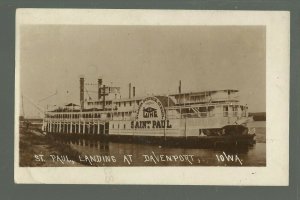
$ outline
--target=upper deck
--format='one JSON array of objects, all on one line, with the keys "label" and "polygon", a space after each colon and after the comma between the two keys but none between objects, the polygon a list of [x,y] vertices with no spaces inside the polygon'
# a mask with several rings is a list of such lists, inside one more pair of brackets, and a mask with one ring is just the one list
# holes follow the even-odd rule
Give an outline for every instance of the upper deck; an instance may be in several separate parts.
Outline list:
[{"label": "upper deck", "polygon": [[184,105],[192,104],[196,104],[215,103],[238,102],[239,102],[238,95],[238,90],[231,89],[227,89],[225,90],[215,90],[196,92],[187,92],[183,93],[171,94],[170,96],[175,98],[175,101],[177,105],[181,105],[186,104]]},{"label": "upper deck", "polygon": [[[164,99],[169,99],[169,105],[166,101],[165,107],[176,106],[182,106],[203,105],[232,104],[239,104],[238,94],[238,90],[227,89],[225,90],[217,90],[197,92],[190,92],[173,94],[165,95],[157,95],[161,97],[167,97]],[[103,101],[103,99],[95,100],[85,100],[83,108],[81,108],[77,105],[72,103],[51,111],[64,112],[71,112],[71,111],[75,112],[102,111],[115,111],[126,112],[134,110],[138,107],[140,103],[145,97],[133,97],[131,98],[120,98],[118,99],[108,98]]]},{"label": "upper deck", "polygon": [[[240,104],[238,98],[238,90],[213,90],[215,91],[193,92],[177,94],[172,94],[168,96],[155,96],[162,104],[166,112],[167,118],[200,117],[241,117],[247,117],[247,106]],[[102,106],[103,101],[87,101],[84,110],[79,105],[71,104],[47,112],[46,118],[71,119],[75,120],[80,118],[88,120],[100,119],[111,120],[125,120],[134,118],[140,105],[144,98],[133,97],[133,98],[119,99],[109,100],[105,101],[105,107]]]},{"label": "upper deck", "polygon": [[[238,95],[239,91],[232,89],[227,89],[225,90],[216,90],[197,92],[189,92],[173,94],[157,95],[160,96],[167,96],[178,106],[182,105],[187,106],[185,105],[202,104],[207,104],[230,103],[239,103]],[[130,98],[110,99],[105,99],[105,102],[102,100],[89,100],[85,101],[85,109],[102,109],[104,105],[108,109],[119,110],[123,110],[125,111],[129,109],[133,109],[146,97],[134,97]]]},{"label": "upper deck", "polygon": [[[135,94],[135,87],[132,88],[130,83],[129,86],[129,94],[127,98],[121,98],[120,89],[119,87],[105,86],[107,85],[102,84],[102,79],[98,79],[98,95],[96,99],[89,98],[87,100],[84,95],[86,90],[83,77],[80,80],[80,105],[78,105],[71,103],[46,112],[46,118],[69,119],[103,119],[107,120],[118,119],[122,120],[132,118],[134,118],[141,104],[147,97],[137,97]],[[173,94],[155,95],[151,97],[158,98],[166,112],[166,115],[170,118],[197,117],[210,117],[217,116],[228,117],[232,116],[239,117],[247,117],[247,105],[241,105],[239,101],[239,91],[235,89],[216,90],[189,92],[182,92],[180,87],[178,93]],[[130,94],[132,90],[134,94]]]}]

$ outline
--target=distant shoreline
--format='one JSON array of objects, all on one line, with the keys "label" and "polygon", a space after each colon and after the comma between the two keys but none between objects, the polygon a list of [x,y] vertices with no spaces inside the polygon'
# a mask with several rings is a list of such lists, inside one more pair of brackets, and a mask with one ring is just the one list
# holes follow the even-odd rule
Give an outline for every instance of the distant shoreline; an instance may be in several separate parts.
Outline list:
[{"label": "distant shoreline", "polygon": [[266,121],[266,112],[249,112],[249,117],[251,117],[252,116],[254,121]]}]

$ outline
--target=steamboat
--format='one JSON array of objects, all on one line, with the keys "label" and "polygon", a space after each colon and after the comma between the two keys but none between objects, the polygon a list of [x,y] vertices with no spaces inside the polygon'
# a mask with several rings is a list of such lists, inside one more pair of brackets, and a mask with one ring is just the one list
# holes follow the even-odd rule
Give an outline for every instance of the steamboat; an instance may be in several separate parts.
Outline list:
[{"label": "steamboat", "polygon": [[112,142],[128,142],[147,143],[163,145],[181,145],[201,148],[222,145],[253,145],[255,142],[255,133],[246,126],[249,121],[247,105],[242,105],[239,100],[238,90],[233,89],[193,92],[181,92],[181,81],[179,82],[178,93],[165,95],[151,95],[143,97],[136,97],[136,88],[129,84],[129,94],[127,98],[121,98],[120,88],[104,85],[102,79],[98,79],[97,88],[97,100],[85,98],[85,78],[81,77],[79,82],[80,84],[80,106],[72,103],[50,110],[46,110],[43,120],[43,130],[47,135],[72,138],[89,138]]}]

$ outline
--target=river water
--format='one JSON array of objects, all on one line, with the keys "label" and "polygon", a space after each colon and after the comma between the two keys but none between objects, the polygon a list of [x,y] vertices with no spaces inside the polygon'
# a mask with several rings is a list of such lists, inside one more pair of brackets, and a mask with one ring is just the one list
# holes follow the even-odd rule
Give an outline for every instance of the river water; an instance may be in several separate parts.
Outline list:
[{"label": "river water", "polygon": [[251,147],[229,147],[220,149],[206,149],[176,148],[143,144],[121,143],[115,143],[111,142],[107,143],[102,143],[99,141],[87,141],[83,140],[79,142],[69,142],[72,148],[76,149],[81,155],[80,160],[88,166],[166,166],[266,166],[266,122],[253,122],[248,125],[251,128],[255,128],[256,132],[256,143]]}]

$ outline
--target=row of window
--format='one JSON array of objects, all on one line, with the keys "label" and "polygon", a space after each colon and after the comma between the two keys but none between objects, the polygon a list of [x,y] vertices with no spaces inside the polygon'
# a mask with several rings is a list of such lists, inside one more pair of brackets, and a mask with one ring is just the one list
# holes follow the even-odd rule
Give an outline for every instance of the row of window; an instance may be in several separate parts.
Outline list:
[{"label": "row of window", "polygon": [[229,108],[231,108],[230,111],[232,111],[232,116],[238,116],[239,114],[239,107],[240,109],[241,115],[242,117],[246,117],[246,111],[247,107],[246,106],[232,105],[230,106],[223,106],[223,115],[224,117],[228,117],[229,115]]},{"label": "row of window", "polygon": [[228,111],[230,107],[231,109],[232,107],[232,111],[238,111],[238,107],[239,108],[243,111],[244,109],[245,111],[247,107],[246,106],[236,105],[229,105],[231,106],[226,105],[224,107],[223,105],[223,110],[226,111]]},{"label": "row of window", "polygon": [[[116,129],[114,128],[120,129],[121,125],[120,127],[120,123],[119,125],[118,123],[116,127],[115,124],[112,124],[112,129]],[[126,129],[126,124],[123,124],[123,129]]]},{"label": "row of window", "polygon": [[87,114],[58,114],[50,115],[46,115],[47,118],[56,118],[63,119],[67,118],[69,119],[74,118],[72,119],[87,118],[99,118],[103,117],[101,118],[109,117],[107,118],[111,117],[111,113],[101,113],[103,114],[97,113],[91,113]]},{"label": "row of window", "polygon": [[[129,102],[129,106],[132,106],[132,101],[127,102],[125,101],[123,102],[116,102],[116,105],[119,107],[121,107],[122,104],[125,108],[126,106]],[[140,102],[140,101],[141,100],[136,100],[138,101],[135,101],[138,106]]]},{"label": "row of window", "polygon": [[[91,105],[102,105],[104,104],[100,101],[96,101],[98,102],[89,102],[86,104]],[[109,101],[107,101],[106,100],[105,105],[110,105],[113,103]]]},{"label": "row of window", "polygon": [[[186,108],[182,108],[182,109],[178,111],[182,113],[181,114],[185,116],[196,117],[205,117],[209,116],[210,117],[215,116],[216,113],[214,112],[215,108],[215,106],[208,106],[206,107],[200,107]],[[247,108],[246,106],[234,105],[224,105],[223,108],[223,116],[225,117],[229,116],[229,112],[231,116],[237,116],[242,115],[240,116],[246,117],[246,112]],[[222,110],[222,107],[221,108]]]},{"label": "row of window", "polygon": [[[71,119],[88,118],[109,118],[111,117],[111,113],[86,113],[84,114],[62,114],[46,115],[47,118],[51,118],[66,119]],[[120,117],[131,116],[132,112],[121,112],[123,113],[117,113],[113,115],[116,117]]]},{"label": "row of window", "polygon": [[[129,102],[123,101],[125,102],[116,102],[116,104],[119,108],[120,107],[123,105],[125,108],[129,103],[129,106],[132,106],[133,101],[127,101]],[[88,102],[88,105],[102,105],[102,102],[100,101],[96,101],[98,102]],[[106,103],[105,101],[105,105],[110,105],[113,103],[109,101],[107,101]],[[137,100],[136,102],[137,106],[140,102],[140,100]]]},{"label": "row of window", "polygon": [[[126,124],[123,124],[123,127],[122,124],[112,124],[112,129],[119,129],[121,128],[126,129]],[[52,126],[51,128],[52,130],[59,129],[60,126],[58,124],[55,124],[51,125],[47,125],[47,128],[45,129],[50,129],[50,126]],[[71,128],[71,126],[69,125],[65,125],[67,126],[61,126],[61,130],[70,130]],[[72,127],[74,131],[75,132],[80,129],[78,126],[73,125]],[[91,126],[90,128],[93,129],[99,130],[97,129],[99,128],[95,126],[93,127]],[[89,129],[88,127],[84,128],[87,130]],[[83,129],[83,127],[80,128]]]}]

